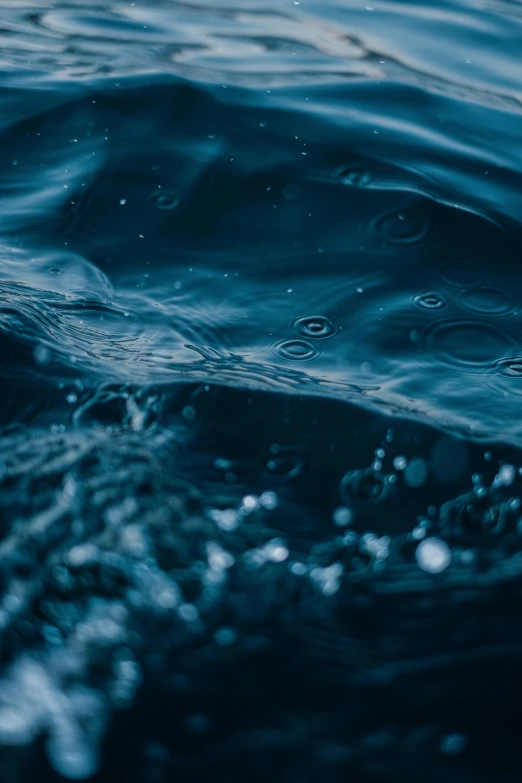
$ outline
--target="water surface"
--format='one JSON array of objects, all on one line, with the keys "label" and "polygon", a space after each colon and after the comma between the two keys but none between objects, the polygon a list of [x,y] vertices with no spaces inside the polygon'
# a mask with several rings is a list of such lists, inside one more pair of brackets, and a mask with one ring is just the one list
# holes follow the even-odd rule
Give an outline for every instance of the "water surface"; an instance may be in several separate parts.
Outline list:
[{"label": "water surface", "polygon": [[514,0],[444,2],[243,0],[113,2],[0,0],[0,350],[3,392],[0,413],[1,600],[0,765],[5,783],[52,779],[284,781],[518,781],[519,774],[521,537],[519,516],[522,379],[522,208],[521,99],[522,5]]}]

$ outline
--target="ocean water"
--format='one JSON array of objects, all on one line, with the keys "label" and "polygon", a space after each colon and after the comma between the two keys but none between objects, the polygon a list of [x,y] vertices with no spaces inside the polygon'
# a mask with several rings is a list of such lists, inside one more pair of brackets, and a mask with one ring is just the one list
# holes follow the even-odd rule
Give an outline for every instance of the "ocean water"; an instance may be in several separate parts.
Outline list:
[{"label": "ocean water", "polygon": [[0,1],[0,523],[0,778],[3,783],[74,780],[168,783],[175,781],[310,783],[519,783],[521,766],[522,608],[522,4],[517,0],[140,0]]}]

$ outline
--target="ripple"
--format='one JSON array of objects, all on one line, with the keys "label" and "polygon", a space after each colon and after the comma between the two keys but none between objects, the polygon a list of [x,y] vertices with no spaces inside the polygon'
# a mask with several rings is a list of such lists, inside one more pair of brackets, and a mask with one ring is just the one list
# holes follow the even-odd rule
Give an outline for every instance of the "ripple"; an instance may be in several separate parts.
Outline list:
[{"label": "ripple", "polygon": [[484,276],[481,270],[470,264],[466,263],[457,262],[444,265],[440,271],[443,281],[449,285],[456,288],[468,288],[479,285],[483,282]]},{"label": "ripple", "polygon": [[292,325],[295,331],[298,335],[312,339],[326,339],[335,335],[337,330],[333,323],[325,316],[317,315],[319,316],[307,316],[298,318],[294,320]]},{"label": "ripple", "polygon": [[436,292],[430,292],[417,295],[413,298],[413,303],[422,309],[429,310],[442,310],[447,306],[448,302],[442,295]]},{"label": "ripple", "polygon": [[407,245],[419,243],[425,239],[430,229],[430,222],[427,216],[418,207],[414,208],[413,207],[398,211],[389,212],[379,217],[371,224],[371,228],[383,242],[395,245]]},{"label": "ripple", "polygon": [[151,196],[150,200],[157,209],[164,211],[172,210],[179,206],[181,199],[174,194],[164,193],[156,193]]},{"label": "ripple", "polygon": [[473,312],[489,315],[505,315],[513,310],[513,305],[508,295],[499,289],[484,286],[463,292],[460,299],[461,304],[464,308]]},{"label": "ripple", "polygon": [[319,354],[316,348],[304,340],[285,340],[274,345],[273,350],[283,359],[294,361],[310,361],[316,358]]},{"label": "ripple", "polygon": [[463,320],[448,320],[437,323],[425,333],[426,347],[441,360],[448,364],[472,370],[478,370],[489,367],[494,360],[500,355],[505,354],[506,350],[513,345],[513,338],[506,332],[481,321]]},{"label": "ripple", "polygon": [[493,364],[495,372],[505,377],[522,379],[522,356],[515,356],[513,357],[503,357]]}]

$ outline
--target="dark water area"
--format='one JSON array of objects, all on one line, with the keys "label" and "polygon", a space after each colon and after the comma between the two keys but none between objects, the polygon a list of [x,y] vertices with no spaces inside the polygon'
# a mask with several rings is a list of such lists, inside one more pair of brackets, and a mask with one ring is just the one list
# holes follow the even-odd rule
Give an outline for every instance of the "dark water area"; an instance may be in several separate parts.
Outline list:
[{"label": "dark water area", "polygon": [[159,0],[115,2],[0,0],[0,629],[0,779],[3,783],[224,781],[294,783],[520,783],[522,762],[522,415],[522,5],[516,0],[410,2],[361,0]]}]

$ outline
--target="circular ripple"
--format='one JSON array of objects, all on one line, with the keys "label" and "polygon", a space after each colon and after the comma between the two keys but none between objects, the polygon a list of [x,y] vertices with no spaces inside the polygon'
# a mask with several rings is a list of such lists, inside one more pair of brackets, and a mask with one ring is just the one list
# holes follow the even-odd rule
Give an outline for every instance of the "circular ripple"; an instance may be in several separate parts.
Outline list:
[{"label": "circular ripple", "polygon": [[428,349],[445,363],[471,370],[478,370],[489,367],[498,356],[504,354],[514,344],[511,336],[505,332],[486,323],[469,320],[449,320],[437,323],[426,332],[426,344]]},{"label": "circular ripple", "polygon": [[372,183],[374,178],[371,172],[358,165],[341,167],[334,172],[334,176],[341,180],[342,183],[354,187],[367,187]]},{"label": "circular ripple", "polygon": [[303,340],[288,340],[277,343],[274,347],[274,351],[283,359],[294,361],[310,361],[318,356],[318,352],[315,347]]},{"label": "circular ripple", "polygon": [[417,295],[413,299],[413,303],[422,309],[429,310],[440,310],[445,308],[448,304],[447,300],[440,294],[436,292],[429,292]]},{"label": "circular ripple", "polygon": [[180,203],[180,199],[173,194],[165,193],[156,193],[152,195],[150,200],[157,209],[165,211],[175,209]]},{"label": "circular ripple", "polygon": [[334,336],[337,330],[331,321],[325,316],[317,315],[319,316],[307,316],[298,318],[293,321],[292,325],[296,333],[301,336],[313,339],[324,339]]},{"label": "circular ripple", "polygon": [[458,262],[459,263],[451,263],[444,266],[440,270],[442,279],[449,285],[456,288],[468,288],[480,285],[483,281],[483,273],[478,269],[470,264]]},{"label": "circular ripple", "polygon": [[381,216],[372,224],[372,228],[383,242],[390,244],[405,245],[413,244],[421,242],[428,234],[430,227],[430,223],[427,216],[418,208],[407,208],[402,211],[395,211],[387,213]]},{"label": "circular ripple", "polygon": [[484,286],[466,291],[461,295],[461,303],[463,307],[473,312],[490,315],[504,315],[512,311],[513,305],[509,297],[502,290]]},{"label": "circular ripple", "polygon": [[512,357],[504,357],[495,362],[493,366],[495,371],[500,375],[505,377],[522,379],[522,356],[514,356]]}]

